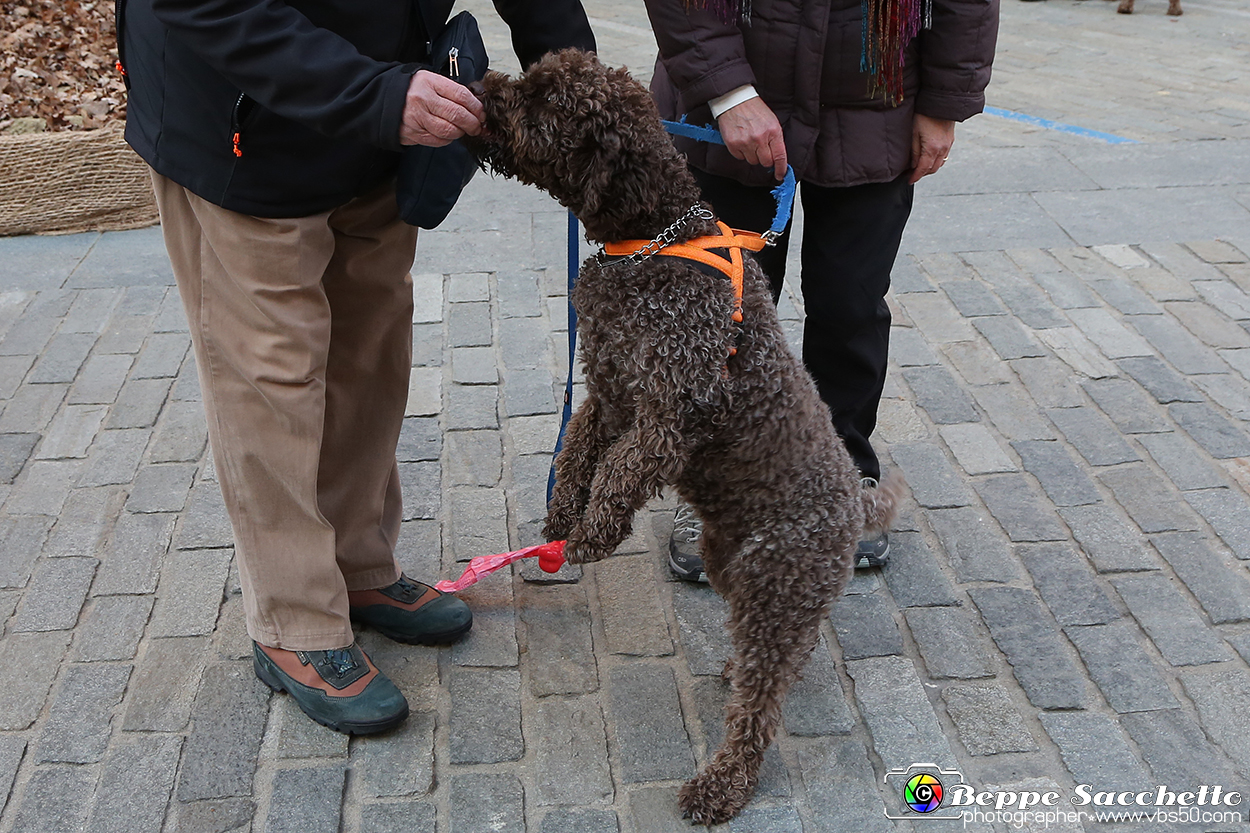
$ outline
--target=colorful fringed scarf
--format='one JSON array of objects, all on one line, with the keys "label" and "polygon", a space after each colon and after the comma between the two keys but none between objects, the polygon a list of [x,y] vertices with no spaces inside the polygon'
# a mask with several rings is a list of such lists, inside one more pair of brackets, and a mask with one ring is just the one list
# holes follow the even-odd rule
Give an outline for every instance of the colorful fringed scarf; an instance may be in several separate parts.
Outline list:
[{"label": "colorful fringed scarf", "polygon": [[[861,70],[869,75],[869,93],[873,98],[879,96],[893,107],[903,100],[903,71],[907,49],[912,39],[922,30],[932,26],[932,0],[862,0],[862,37]],[[750,25],[751,0],[684,0],[687,8],[693,7],[710,10],[726,23],[740,22]]]}]

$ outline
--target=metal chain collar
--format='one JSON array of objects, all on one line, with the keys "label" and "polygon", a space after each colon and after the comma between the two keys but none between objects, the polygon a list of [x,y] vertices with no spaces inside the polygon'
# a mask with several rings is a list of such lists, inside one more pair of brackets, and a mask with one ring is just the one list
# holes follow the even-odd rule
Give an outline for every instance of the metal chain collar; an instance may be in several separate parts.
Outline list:
[{"label": "metal chain collar", "polygon": [[616,265],[622,263],[636,264],[656,254],[666,247],[676,242],[679,234],[692,220],[699,219],[710,221],[714,219],[714,214],[700,203],[696,203],[668,227],[637,251],[616,261],[605,261],[606,256],[602,248],[596,255],[596,262],[601,266]]}]

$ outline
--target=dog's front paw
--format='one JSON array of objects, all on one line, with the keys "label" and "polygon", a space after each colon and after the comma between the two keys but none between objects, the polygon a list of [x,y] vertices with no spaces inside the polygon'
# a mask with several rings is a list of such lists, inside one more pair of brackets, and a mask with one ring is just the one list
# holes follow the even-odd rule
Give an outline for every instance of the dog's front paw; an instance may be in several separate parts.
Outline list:
[{"label": "dog's front paw", "polygon": [[565,559],[568,563],[575,564],[590,563],[600,561],[612,554],[615,547],[607,545],[603,542],[594,540],[588,537],[584,526],[580,522],[575,524],[567,536],[564,552]]},{"label": "dog's front paw", "polygon": [[576,516],[571,509],[559,510],[553,508],[548,514],[543,529],[543,535],[547,541],[564,540],[569,538],[577,520]]},{"label": "dog's front paw", "polygon": [[680,789],[678,798],[683,817],[688,818],[695,824],[710,826],[727,822],[739,813],[749,803],[754,787],[753,778],[749,785],[743,777],[734,777],[735,773],[726,768],[709,766]]}]

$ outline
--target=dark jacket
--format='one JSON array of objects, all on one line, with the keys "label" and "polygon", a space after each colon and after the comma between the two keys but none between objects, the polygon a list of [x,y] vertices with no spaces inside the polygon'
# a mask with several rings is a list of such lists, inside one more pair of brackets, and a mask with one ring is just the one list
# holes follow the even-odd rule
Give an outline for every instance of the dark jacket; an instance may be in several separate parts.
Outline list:
[{"label": "dark jacket", "polygon": [[[651,87],[663,116],[673,119],[688,113],[690,122],[711,123],[707,101],[752,83],[783,126],[788,158],[799,179],[823,186],[847,186],[892,180],[908,170],[914,113],[960,122],[981,111],[995,49],[999,0],[933,0],[933,25],[914,39],[907,51],[902,104],[892,107],[869,95],[869,75],[860,71],[862,13],[860,0],[753,0],[750,25],[723,23],[714,13],[684,0],[645,0],[661,52]],[[682,140],[680,145],[697,168],[759,185],[773,182],[770,170],[733,159],[724,148]]]},{"label": "dark jacket", "polygon": [[[304,216],[337,207],[392,177],[398,162],[401,117],[411,76],[428,61],[428,40],[445,25],[453,0],[117,0],[118,50],[130,85],[126,140],[158,172],[209,201],[232,210],[264,217]],[[580,0],[495,0],[496,9],[509,25],[517,55],[526,66],[548,51],[570,45],[594,50],[594,40]]]}]

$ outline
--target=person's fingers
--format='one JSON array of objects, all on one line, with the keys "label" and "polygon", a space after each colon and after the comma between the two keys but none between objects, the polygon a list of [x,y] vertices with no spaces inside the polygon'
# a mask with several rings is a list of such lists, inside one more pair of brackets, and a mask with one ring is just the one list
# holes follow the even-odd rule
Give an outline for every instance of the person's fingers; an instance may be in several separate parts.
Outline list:
[{"label": "person's fingers", "polygon": [[788,161],[783,138],[778,131],[778,135],[772,138],[770,145],[772,152],[772,162],[775,178],[779,181],[784,180],[788,167]]}]

